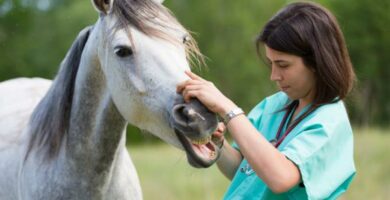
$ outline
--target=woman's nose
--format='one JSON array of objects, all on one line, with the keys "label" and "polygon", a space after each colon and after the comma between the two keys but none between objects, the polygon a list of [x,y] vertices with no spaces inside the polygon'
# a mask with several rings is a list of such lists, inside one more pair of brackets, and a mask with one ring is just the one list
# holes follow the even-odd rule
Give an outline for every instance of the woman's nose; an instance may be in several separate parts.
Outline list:
[{"label": "woman's nose", "polygon": [[274,67],[272,67],[271,70],[270,80],[273,81],[280,81],[282,78],[280,73],[279,70],[278,70]]}]

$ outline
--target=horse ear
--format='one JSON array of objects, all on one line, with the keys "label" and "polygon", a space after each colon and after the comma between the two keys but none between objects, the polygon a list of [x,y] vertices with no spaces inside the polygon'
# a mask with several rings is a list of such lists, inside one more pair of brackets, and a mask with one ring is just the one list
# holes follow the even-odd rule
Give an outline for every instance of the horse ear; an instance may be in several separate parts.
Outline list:
[{"label": "horse ear", "polygon": [[104,14],[108,14],[111,11],[113,3],[114,0],[92,0],[92,3],[96,9],[98,11]]}]

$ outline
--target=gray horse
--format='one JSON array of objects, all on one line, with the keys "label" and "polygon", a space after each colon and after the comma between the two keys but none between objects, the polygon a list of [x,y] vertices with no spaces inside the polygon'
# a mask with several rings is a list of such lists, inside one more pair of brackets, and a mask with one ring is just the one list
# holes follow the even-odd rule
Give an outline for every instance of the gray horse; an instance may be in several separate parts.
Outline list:
[{"label": "gray horse", "polygon": [[180,95],[176,93],[176,84],[189,78],[183,72],[189,69],[188,59],[189,54],[198,52],[195,42],[188,33],[160,3],[150,0],[92,0],[93,4],[101,15],[95,24],[81,31],[62,62],[59,72],[53,82],[38,78],[19,78],[0,83],[0,169],[2,176],[0,180],[0,199],[142,199],[142,194],[137,175],[125,145],[125,133],[128,122],[155,135],[165,141],[185,151],[190,164],[195,167],[207,167],[213,164],[218,157],[220,149],[212,140],[211,135],[217,124],[216,116],[195,100],[185,104]]}]

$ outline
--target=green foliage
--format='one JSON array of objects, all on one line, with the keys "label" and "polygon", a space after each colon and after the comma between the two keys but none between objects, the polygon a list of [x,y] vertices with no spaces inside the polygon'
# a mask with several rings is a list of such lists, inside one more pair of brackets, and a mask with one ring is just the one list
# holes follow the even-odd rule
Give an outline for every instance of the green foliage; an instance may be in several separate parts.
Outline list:
[{"label": "green foliage", "polygon": [[390,57],[387,55],[390,50],[390,1],[386,0],[377,0],[373,1],[367,0],[345,0],[341,1],[333,0],[329,2],[339,21],[344,32],[352,60],[358,76],[358,81],[357,90],[352,100],[351,110],[353,111],[353,117],[356,121],[365,125],[372,124],[381,124],[388,125],[390,120],[390,85],[387,83],[390,76]]},{"label": "green foliage", "polygon": [[48,11],[41,11],[27,7],[14,5],[13,9],[5,15],[0,17],[0,52],[1,56],[0,65],[0,81],[14,77],[24,76],[28,77],[32,77],[36,76],[48,78],[53,78],[58,69],[60,63],[74,39],[82,28],[94,22],[97,18],[97,14],[90,4],[79,1],[74,1],[74,3],[64,4]]}]

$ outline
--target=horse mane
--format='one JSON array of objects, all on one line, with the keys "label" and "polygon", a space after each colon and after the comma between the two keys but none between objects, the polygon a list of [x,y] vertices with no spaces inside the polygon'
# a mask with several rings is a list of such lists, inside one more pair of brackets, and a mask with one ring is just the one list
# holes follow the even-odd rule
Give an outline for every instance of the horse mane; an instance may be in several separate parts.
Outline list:
[{"label": "horse mane", "polygon": [[[32,114],[29,123],[29,130],[31,137],[25,158],[26,159],[33,148],[44,150],[49,159],[57,155],[63,139],[67,133],[69,128],[71,110],[76,77],[78,70],[82,53],[92,27],[87,27],[81,31],[62,62],[58,73],[54,80],[52,85],[47,93],[39,103]],[[166,25],[155,20],[157,18],[167,20],[177,26],[182,27],[170,11],[158,3],[156,3],[152,0],[114,0],[112,11],[110,14],[117,16],[118,20],[115,28],[125,28],[131,25],[146,35],[158,37],[167,40],[176,41],[178,40],[161,30],[158,26],[176,30],[175,27],[166,27]],[[199,64],[204,64],[203,56],[200,52],[197,46],[196,41],[191,38],[185,45],[188,59]]]},{"label": "horse mane", "polygon": [[34,146],[42,147],[44,146],[48,146],[45,153],[51,158],[58,153],[62,139],[67,132],[69,127],[71,109],[76,76],[79,66],[82,53],[89,36],[90,31],[93,27],[87,27],[80,32],[61,64],[60,69],[49,90],[34,110],[29,121],[29,130],[31,134],[31,137],[27,152],[26,157]]}]

